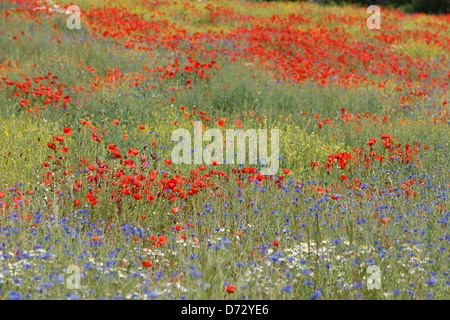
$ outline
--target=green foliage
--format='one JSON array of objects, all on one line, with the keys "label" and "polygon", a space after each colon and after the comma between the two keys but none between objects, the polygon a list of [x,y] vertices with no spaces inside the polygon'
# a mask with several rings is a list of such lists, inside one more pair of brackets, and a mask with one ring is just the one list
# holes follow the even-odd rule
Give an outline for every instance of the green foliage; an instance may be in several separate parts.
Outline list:
[{"label": "green foliage", "polygon": [[[363,6],[375,5],[391,7],[392,8],[398,8],[407,12],[419,12],[431,14],[441,14],[450,13],[450,2],[447,0],[382,0],[378,1],[370,0],[317,0],[311,2],[330,5],[337,4],[341,5],[352,4]],[[292,2],[299,0],[290,0]],[[278,0],[270,0],[273,1],[280,1]],[[287,1],[285,0],[279,0],[282,1]]]}]

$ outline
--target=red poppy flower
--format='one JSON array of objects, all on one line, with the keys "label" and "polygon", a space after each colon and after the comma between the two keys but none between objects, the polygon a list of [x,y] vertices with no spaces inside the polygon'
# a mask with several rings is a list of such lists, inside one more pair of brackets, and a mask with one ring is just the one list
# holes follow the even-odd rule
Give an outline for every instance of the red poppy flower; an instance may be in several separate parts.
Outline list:
[{"label": "red poppy flower", "polygon": [[132,148],[129,148],[129,152],[128,150],[127,155],[134,156],[140,153],[139,152],[139,151]]},{"label": "red poppy flower", "polygon": [[384,217],[380,219],[379,223],[385,223],[385,224],[390,222],[391,220],[391,219],[387,217]]},{"label": "red poppy flower", "polygon": [[162,236],[161,235],[158,239],[158,244],[160,245],[166,243],[167,240],[166,237]]},{"label": "red poppy flower", "polygon": [[69,148],[65,147],[67,146],[62,146],[64,147],[59,150],[62,152],[69,153]]},{"label": "red poppy flower", "polygon": [[275,246],[279,246],[279,243],[277,241],[273,241],[272,244]]},{"label": "red poppy flower", "polygon": [[98,134],[94,133],[90,136],[92,140],[97,142],[101,142],[101,136]]},{"label": "red poppy flower", "polygon": [[50,142],[47,144],[49,148],[54,149],[52,150],[56,151],[56,145],[53,143]]},{"label": "red poppy flower", "polygon": [[377,140],[373,138],[372,138],[367,142],[367,146],[368,145],[372,147],[375,143]]},{"label": "red poppy flower", "polygon": [[228,291],[226,292],[233,293],[234,293],[235,289],[234,285],[228,285],[226,289]]},{"label": "red poppy flower", "polygon": [[117,145],[110,145],[112,144],[108,145],[108,146],[107,150],[111,152],[115,151],[116,149],[117,151]]},{"label": "red poppy flower", "polygon": [[149,261],[142,261],[143,268],[144,267],[148,267],[146,268],[151,267],[154,265]]},{"label": "red poppy flower", "polygon": [[130,168],[136,167],[135,166],[134,161],[130,159],[125,159],[124,161],[124,165]]},{"label": "red poppy flower", "polygon": [[73,134],[72,133],[72,131],[70,127],[65,127],[63,130],[64,134],[69,135]]},{"label": "red poppy flower", "polygon": [[112,154],[113,152],[113,157],[120,159],[122,158],[121,154],[117,151],[113,151]]}]

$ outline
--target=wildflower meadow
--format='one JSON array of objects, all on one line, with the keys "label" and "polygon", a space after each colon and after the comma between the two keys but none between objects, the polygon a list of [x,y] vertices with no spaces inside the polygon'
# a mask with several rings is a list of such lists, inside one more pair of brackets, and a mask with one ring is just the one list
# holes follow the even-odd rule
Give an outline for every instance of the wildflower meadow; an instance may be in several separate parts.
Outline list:
[{"label": "wildflower meadow", "polygon": [[0,0],[0,299],[28,300],[67,299],[210,300],[449,300],[450,134],[450,14],[407,13],[379,5],[379,16],[372,19],[366,7],[300,2],[153,0]]}]

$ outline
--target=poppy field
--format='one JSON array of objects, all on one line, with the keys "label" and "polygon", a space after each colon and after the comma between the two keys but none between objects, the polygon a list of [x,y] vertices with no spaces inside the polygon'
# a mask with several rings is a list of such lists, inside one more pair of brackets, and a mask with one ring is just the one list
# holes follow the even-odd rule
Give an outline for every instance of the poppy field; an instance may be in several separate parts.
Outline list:
[{"label": "poppy field", "polygon": [[[306,2],[120,0],[92,1],[0,0],[0,299],[129,299],[298,300],[449,299],[450,135],[450,15],[407,14],[397,10],[381,8],[381,29],[368,30],[366,9],[353,6],[327,6]],[[176,164],[171,152],[178,143],[171,136],[177,128],[193,132],[194,124],[200,122],[202,130],[279,130],[278,172],[273,175],[260,174],[264,163],[230,164],[215,159],[207,163]],[[81,28],[69,28],[67,6],[79,6]],[[192,155],[202,150],[191,148]]]}]

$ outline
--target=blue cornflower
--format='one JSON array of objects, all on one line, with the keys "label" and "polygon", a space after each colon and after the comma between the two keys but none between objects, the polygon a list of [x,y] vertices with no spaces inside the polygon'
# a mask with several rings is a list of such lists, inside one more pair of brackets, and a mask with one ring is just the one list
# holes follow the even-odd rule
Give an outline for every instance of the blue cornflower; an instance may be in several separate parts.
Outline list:
[{"label": "blue cornflower", "polygon": [[365,283],[363,282],[355,282],[357,283],[353,283],[353,287],[358,290],[363,288],[365,285]]},{"label": "blue cornflower", "polygon": [[285,276],[288,277],[293,277],[293,274],[291,273],[286,273]]},{"label": "blue cornflower", "polygon": [[293,287],[294,286],[289,285],[284,287],[280,290],[288,293],[291,293],[291,291]]},{"label": "blue cornflower", "polygon": [[42,260],[46,260],[52,258],[54,255],[53,254],[49,252],[44,252],[46,253],[42,254],[41,258]]},{"label": "blue cornflower", "polygon": [[16,291],[13,290],[8,292],[8,300],[21,300],[23,299],[23,295]]},{"label": "blue cornflower", "polygon": [[47,289],[51,288],[53,285],[53,283],[51,282],[41,282],[40,285],[41,286]]},{"label": "blue cornflower", "polygon": [[145,293],[147,296],[148,297],[152,299],[155,299],[158,295],[159,294],[155,291],[150,291],[146,290]]},{"label": "blue cornflower", "polygon": [[304,269],[301,271],[303,275],[307,276],[310,275],[310,271],[306,269]]},{"label": "blue cornflower", "polygon": [[134,271],[130,272],[129,277],[130,278],[136,278],[141,276],[142,275],[138,272],[132,272]]},{"label": "blue cornflower", "polygon": [[317,290],[308,298],[311,300],[315,300],[320,297],[321,297],[322,293],[321,291]]},{"label": "blue cornflower", "polygon": [[55,278],[54,283],[59,284],[64,284],[65,282],[65,277],[61,274],[60,274]]},{"label": "blue cornflower", "polygon": [[193,278],[196,278],[201,277],[202,273],[201,271],[191,271],[190,274]]},{"label": "blue cornflower", "polygon": [[436,280],[434,279],[429,279],[425,280],[425,283],[429,285],[435,285],[436,284]]},{"label": "blue cornflower", "polygon": [[85,263],[84,262],[83,267],[89,270],[93,269],[93,264],[91,263]]}]

